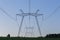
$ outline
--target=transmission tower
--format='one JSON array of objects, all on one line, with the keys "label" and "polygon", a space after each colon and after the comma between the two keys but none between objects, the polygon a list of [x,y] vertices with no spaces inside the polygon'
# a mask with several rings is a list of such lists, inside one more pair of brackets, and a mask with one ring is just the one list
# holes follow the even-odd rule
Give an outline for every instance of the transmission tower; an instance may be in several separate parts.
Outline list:
[{"label": "transmission tower", "polygon": [[22,16],[21,24],[20,25],[18,33],[18,37],[19,37],[21,30],[21,29],[23,22],[25,16],[29,16],[29,27],[31,28],[26,28],[29,29],[33,29],[30,27],[30,16],[36,17],[35,18],[36,22],[39,32],[40,36],[41,34],[42,36],[41,31],[38,21],[38,17],[37,19],[38,16],[43,16],[43,14],[38,14],[39,10],[39,9],[34,13],[29,12],[32,10],[31,9],[31,0],[29,0],[29,11],[28,13],[24,13],[22,9],[20,9],[20,10],[22,14],[15,14],[18,16]]}]

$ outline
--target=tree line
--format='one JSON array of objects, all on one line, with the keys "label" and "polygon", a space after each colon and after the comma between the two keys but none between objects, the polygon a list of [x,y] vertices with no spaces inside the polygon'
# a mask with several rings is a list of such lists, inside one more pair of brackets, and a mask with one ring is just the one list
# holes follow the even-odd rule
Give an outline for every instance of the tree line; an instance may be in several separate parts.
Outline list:
[{"label": "tree line", "polygon": [[44,37],[49,38],[60,38],[60,34],[48,34]]},{"label": "tree line", "polygon": [[[60,38],[60,34],[48,34],[44,37],[47,38]],[[10,38],[10,34],[9,34],[6,36]],[[43,38],[43,37],[42,36],[42,38]]]}]

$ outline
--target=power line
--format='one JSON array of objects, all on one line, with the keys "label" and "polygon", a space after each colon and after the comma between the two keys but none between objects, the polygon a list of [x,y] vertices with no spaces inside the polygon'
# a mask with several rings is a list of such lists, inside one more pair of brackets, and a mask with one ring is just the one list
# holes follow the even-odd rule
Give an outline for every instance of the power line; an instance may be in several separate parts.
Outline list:
[{"label": "power line", "polygon": [[4,12],[7,16],[15,21],[17,20],[15,19],[4,10],[5,9],[0,8],[0,10]]},{"label": "power line", "polygon": [[16,22],[19,27],[19,25],[17,21],[17,17],[16,15],[16,19],[15,19],[4,10],[5,9],[0,8],[0,10],[4,12],[7,16]]},{"label": "power line", "polygon": [[54,15],[55,13],[56,12],[57,12],[60,7],[60,6],[58,7],[46,18],[45,19],[44,21],[48,19]]}]

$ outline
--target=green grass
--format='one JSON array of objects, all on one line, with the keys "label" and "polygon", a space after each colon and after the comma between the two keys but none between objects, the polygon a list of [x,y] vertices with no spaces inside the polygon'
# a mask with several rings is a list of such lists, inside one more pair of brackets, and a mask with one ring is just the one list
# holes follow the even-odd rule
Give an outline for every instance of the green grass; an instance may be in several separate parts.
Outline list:
[{"label": "green grass", "polygon": [[25,38],[21,37],[9,37],[11,38],[5,37],[0,37],[0,40],[60,40],[60,38],[27,38],[23,37]]}]

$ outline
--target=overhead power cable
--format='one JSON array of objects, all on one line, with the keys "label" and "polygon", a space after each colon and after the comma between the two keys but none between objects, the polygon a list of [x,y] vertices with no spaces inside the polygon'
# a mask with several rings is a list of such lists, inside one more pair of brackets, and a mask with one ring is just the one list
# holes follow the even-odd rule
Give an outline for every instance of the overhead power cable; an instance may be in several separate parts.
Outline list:
[{"label": "overhead power cable", "polygon": [[0,10],[6,14],[7,16],[15,21],[17,20],[15,19],[4,10],[5,9],[0,8]]},{"label": "overhead power cable", "polygon": [[60,7],[60,6],[56,8],[45,20],[46,20],[51,17],[57,12]]},{"label": "overhead power cable", "polygon": [[19,27],[19,23],[17,21],[17,17],[16,15],[16,19],[15,19],[4,10],[1,8],[0,9],[2,12],[3,12],[10,18],[16,22]]}]

